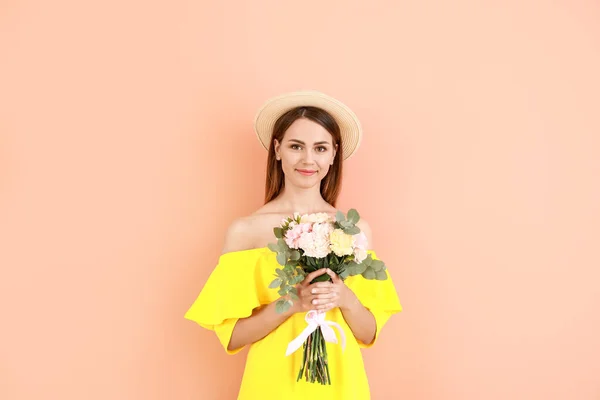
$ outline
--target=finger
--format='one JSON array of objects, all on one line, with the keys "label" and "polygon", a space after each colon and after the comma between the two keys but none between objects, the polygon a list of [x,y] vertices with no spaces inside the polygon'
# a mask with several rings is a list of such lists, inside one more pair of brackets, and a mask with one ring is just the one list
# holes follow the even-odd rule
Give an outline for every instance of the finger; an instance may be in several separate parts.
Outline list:
[{"label": "finger", "polygon": [[331,293],[333,287],[330,283],[330,285],[325,287],[323,286],[317,286],[311,285],[310,289],[310,293],[312,294],[316,294]]},{"label": "finger", "polygon": [[323,299],[333,299],[337,297],[338,296],[337,292],[328,292],[330,293],[318,294],[314,295],[313,294],[312,299],[322,300]]},{"label": "finger", "polygon": [[327,302],[327,303],[314,306],[314,307],[316,310],[325,311],[332,309],[336,305],[332,302]]},{"label": "finger", "polygon": [[327,269],[326,268],[322,268],[322,269],[317,270],[310,273],[305,277],[304,282],[310,282],[317,277],[326,273]]},{"label": "finger", "polygon": [[310,285],[310,288],[328,288],[332,287],[332,282],[328,281],[325,281],[321,282],[316,282]]},{"label": "finger", "polygon": [[332,282],[335,283],[339,282],[341,281],[338,275],[330,269],[326,269],[326,273],[332,278]]}]

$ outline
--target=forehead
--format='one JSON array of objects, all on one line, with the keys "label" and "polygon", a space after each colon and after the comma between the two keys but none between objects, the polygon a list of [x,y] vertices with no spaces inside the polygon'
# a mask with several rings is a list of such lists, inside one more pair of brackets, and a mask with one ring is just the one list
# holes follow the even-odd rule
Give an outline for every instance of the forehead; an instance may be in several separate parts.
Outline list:
[{"label": "forehead", "polygon": [[305,118],[300,118],[292,123],[285,133],[283,140],[286,141],[293,139],[301,140],[306,143],[311,143],[325,141],[329,143],[332,143],[332,135],[322,126],[315,122]]}]

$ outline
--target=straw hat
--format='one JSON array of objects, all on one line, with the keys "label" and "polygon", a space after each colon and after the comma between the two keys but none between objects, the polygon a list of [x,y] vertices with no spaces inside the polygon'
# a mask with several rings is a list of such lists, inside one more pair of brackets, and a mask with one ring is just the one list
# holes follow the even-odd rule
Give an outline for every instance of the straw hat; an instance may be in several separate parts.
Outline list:
[{"label": "straw hat", "polygon": [[264,148],[268,150],[270,144],[274,126],[278,118],[288,111],[299,106],[312,106],[320,108],[326,111],[335,119],[339,126],[342,140],[342,151],[344,160],[350,158],[358,148],[362,137],[362,127],[357,117],[352,110],[338,100],[320,92],[319,91],[300,91],[288,93],[269,99],[259,110],[255,117],[254,128],[258,138]]}]

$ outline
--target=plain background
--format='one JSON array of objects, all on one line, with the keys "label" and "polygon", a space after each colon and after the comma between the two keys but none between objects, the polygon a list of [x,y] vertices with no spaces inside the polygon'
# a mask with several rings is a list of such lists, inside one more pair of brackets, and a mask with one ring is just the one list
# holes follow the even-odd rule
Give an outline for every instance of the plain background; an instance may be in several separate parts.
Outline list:
[{"label": "plain background", "polygon": [[376,251],[393,272],[404,311],[389,322],[378,346],[364,352],[374,399],[441,400],[600,400],[600,2],[588,0],[420,1],[131,1],[8,1],[0,4],[0,399],[235,399],[245,356],[226,357],[215,336],[182,317],[217,262],[227,224],[262,205],[265,155],[251,128],[255,111],[271,96],[296,89],[317,89],[337,97],[353,108],[363,122],[365,135],[359,152],[346,163],[341,210],[355,207],[372,226]]}]

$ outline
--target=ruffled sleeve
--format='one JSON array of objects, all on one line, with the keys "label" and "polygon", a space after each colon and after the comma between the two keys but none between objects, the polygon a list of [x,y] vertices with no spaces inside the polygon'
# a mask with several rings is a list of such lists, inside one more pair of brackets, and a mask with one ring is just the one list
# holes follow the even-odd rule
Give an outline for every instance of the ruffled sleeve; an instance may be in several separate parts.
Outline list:
[{"label": "ruffled sleeve", "polygon": [[238,319],[249,317],[254,309],[269,303],[268,283],[262,282],[261,276],[256,273],[257,267],[263,255],[260,251],[246,250],[222,254],[217,265],[212,272],[197,298],[185,314],[186,319],[194,321],[204,328],[214,331],[223,347],[228,354],[234,354],[242,350],[242,348],[227,350],[233,330]]},{"label": "ruffled sleeve", "polygon": [[[350,277],[346,279],[346,284],[356,295],[362,304],[374,315],[376,323],[376,332],[375,337],[369,345],[358,341],[359,346],[365,348],[372,347],[376,342],[384,325],[392,315],[402,311],[398,296],[388,269],[385,269],[388,279],[383,281],[366,279],[359,275]],[[378,259],[374,251],[371,250],[367,252],[371,254],[373,259]]]}]

